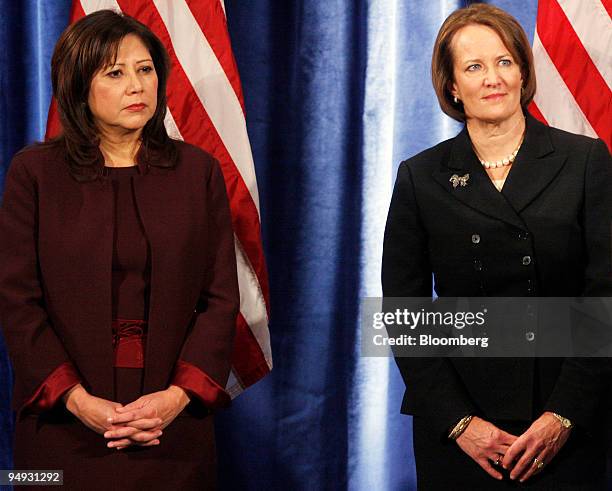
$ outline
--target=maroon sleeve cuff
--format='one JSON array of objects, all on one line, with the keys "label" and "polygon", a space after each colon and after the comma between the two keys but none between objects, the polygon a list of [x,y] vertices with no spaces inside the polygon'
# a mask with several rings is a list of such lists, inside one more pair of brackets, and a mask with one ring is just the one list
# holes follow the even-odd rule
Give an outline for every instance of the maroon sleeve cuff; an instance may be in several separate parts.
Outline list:
[{"label": "maroon sleeve cuff", "polygon": [[207,408],[225,407],[230,404],[231,399],[227,392],[210,377],[196,366],[182,360],[178,360],[176,364],[173,378],[171,384],[178,386],[187,392],[190,397],[195,396]]},{"label": "maroon sleeve cuff", "polygon": [[58,401],[64,393],[75,385],[82,382],[74,366],[69,362],[64,362],[59,366],[42,382],[33,395],[22,407],[20,412],[25,411],[39,413],[51,409]]}]

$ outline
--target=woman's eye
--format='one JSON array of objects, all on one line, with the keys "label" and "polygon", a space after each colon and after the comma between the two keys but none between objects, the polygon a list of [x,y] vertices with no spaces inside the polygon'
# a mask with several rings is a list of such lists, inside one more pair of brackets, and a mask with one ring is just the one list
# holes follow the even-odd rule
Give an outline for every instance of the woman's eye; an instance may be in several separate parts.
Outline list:
[{"label": "woman's eye", "polygon": [[478,64],[471,64],[473,65],[469,65],[467,68],[468,71],[475,71],[479,69],[480,67],[480,65]]},{"label": "woman's eye", "polygon": [[501,59],[499,63],[503,66],[510,66],[512,63],[512,61],[508,59]]},{"label": "woman's eye", "polygon": [[118,78],[121,74],[121,70],[114,70],[116,71],[109,72],[107,75],[112,78]]},{"label": "woman's eye", "polygon": [[141,71],[145,73],[149,73],[153,71],[153,67],[149,66],[146,66],[141,68]]}]

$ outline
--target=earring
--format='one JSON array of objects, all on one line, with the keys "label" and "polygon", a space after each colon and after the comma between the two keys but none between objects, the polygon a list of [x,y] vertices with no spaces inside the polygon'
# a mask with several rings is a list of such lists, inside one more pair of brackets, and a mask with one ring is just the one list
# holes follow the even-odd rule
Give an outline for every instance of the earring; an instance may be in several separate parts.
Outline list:
[{"label": "earring", "polygon": [[455,95],[454,98],[454,100],[453,98],[455,104],[458,104],[458,99]]}]

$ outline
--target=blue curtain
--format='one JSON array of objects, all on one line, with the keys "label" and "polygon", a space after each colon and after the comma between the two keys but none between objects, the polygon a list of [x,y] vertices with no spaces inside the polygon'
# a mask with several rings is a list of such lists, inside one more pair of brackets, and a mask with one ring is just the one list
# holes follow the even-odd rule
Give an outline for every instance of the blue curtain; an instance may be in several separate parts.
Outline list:
[{"label": "blue curtain", "polygon": [[[223,489],[370,489],[415,489],[410,418],[398,414],[403,387],[392,360],[360,358],[358,326],[360,296],[379,296],[380,257],[383,226],[398,161],[457,133],[457,126],[440,113],[428,76],[434,36],[446,15],[466,1],[360,0],[331,1],[225,0],[229,28],[245,92],[248,125],[260,190],[263,234],[271,287],[271,331],[275,366],[272,374],[235,400],[231,408],[217,417],[220,478]],[[12,153],[43,135],[50,94],[49,60],[54,43],[66,25],[71,1],[0,0],[0,99],[0,190]],[[10,468],[10,366],[0,337],[0,468]],[[491,2],[511,12],[533,36],[537,0],[498,0]]]},{"label": "blue curtain", "polygon": [[228,489],[324,489],[334,481],[340,490],[345,487],[348,452],[348,404],[355,363],[354,350],[358,301],[361,168],[360,158],[363,55],[364,15],[362,2],[280,2],[271,0],[256,2],[225,2],[232,40],[244,87],[250,133],[260,189],[263,230],[271,284],[272,347],[276,362],[272,375],[237,399],[233,408],[218,419],[221,476]]}]

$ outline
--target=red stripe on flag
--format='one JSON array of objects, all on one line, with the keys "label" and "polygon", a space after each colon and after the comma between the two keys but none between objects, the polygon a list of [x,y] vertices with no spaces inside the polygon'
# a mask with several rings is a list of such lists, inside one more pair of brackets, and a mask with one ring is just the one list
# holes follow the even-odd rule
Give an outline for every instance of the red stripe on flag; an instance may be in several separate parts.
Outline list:
[{"label": "red stripe on flag", "polygon": [[532,101],[529,105],[528,108],[529,112],[537,119],[541,122],[547,125],[548,125],[548,123],[546,119],[541,112],[535,102]]},{"label": "red stripe on flag", "polygon": [[608,13],[612,21],[612,0],[601,0],[601,1]]},{"label": "red stripe on flag", "polygon": [[261,241],[259,217],[251,195],[225,146],[180,64],[172,45],[170,36],[160,15],[152,2],[118,0],[118,4],[124,13],[136,18],[148,26],[165,45],[171,60],[172,68],[168,83],[168,105],[185,141],[198,145],[213,155],[220,163],[224,175],[231,208],[234,231],[257,276],[267,308],[269,304],[269,292],[265,262]]},{"label": "red stripe on flag", "polygon": [[70,12],[69,23],[71,24],[77,20],[85,16],[85,13],[79,0],[74,0],[72,4],[71,10]]},{"label": "red stripe on flag", "polygon": [[604,79],[592,61],[566,16],[556,0],[540,0],[537,21],[537,30],[542,43],[561,76],[596,133],[611,147],[612,143],[612,121],[610,117],[612,110],[612,94]]},{"label": "red stripe on flag", "polygon": [[[56,99],[52,98],[48,114],[45,139],[48,140],[57,136],[62,132],[61,125]],[[71,7],[69,19],[69,24],[71,24],[85,16],[85,13],[81,5],[79,0],[74,0]]]},{"label": "red stripe on flag", "polygon": [[243,93],[236,62],[231,46],[225,15],[220,0],[214,0],[206,2],[199,0],[186,0],[187,4],[223,69],[231,85],[242,108],[243,114],[245,113]]},{"label": "red stripe on flag", "polygon": [[49,109],[46,128],[45,140],[49,140],[55,137],[60,135],[62,131],[59,115],[57,103],[54,97],[51,101]]},{"label": "red stripe on flag", "polygon": [[236,332],[231,362],[236,377],[243,387],[247,387],[255,383],[269,373],[270,369],[262,353],[260,346],[243,316],[239,313],[236,326]]}]

